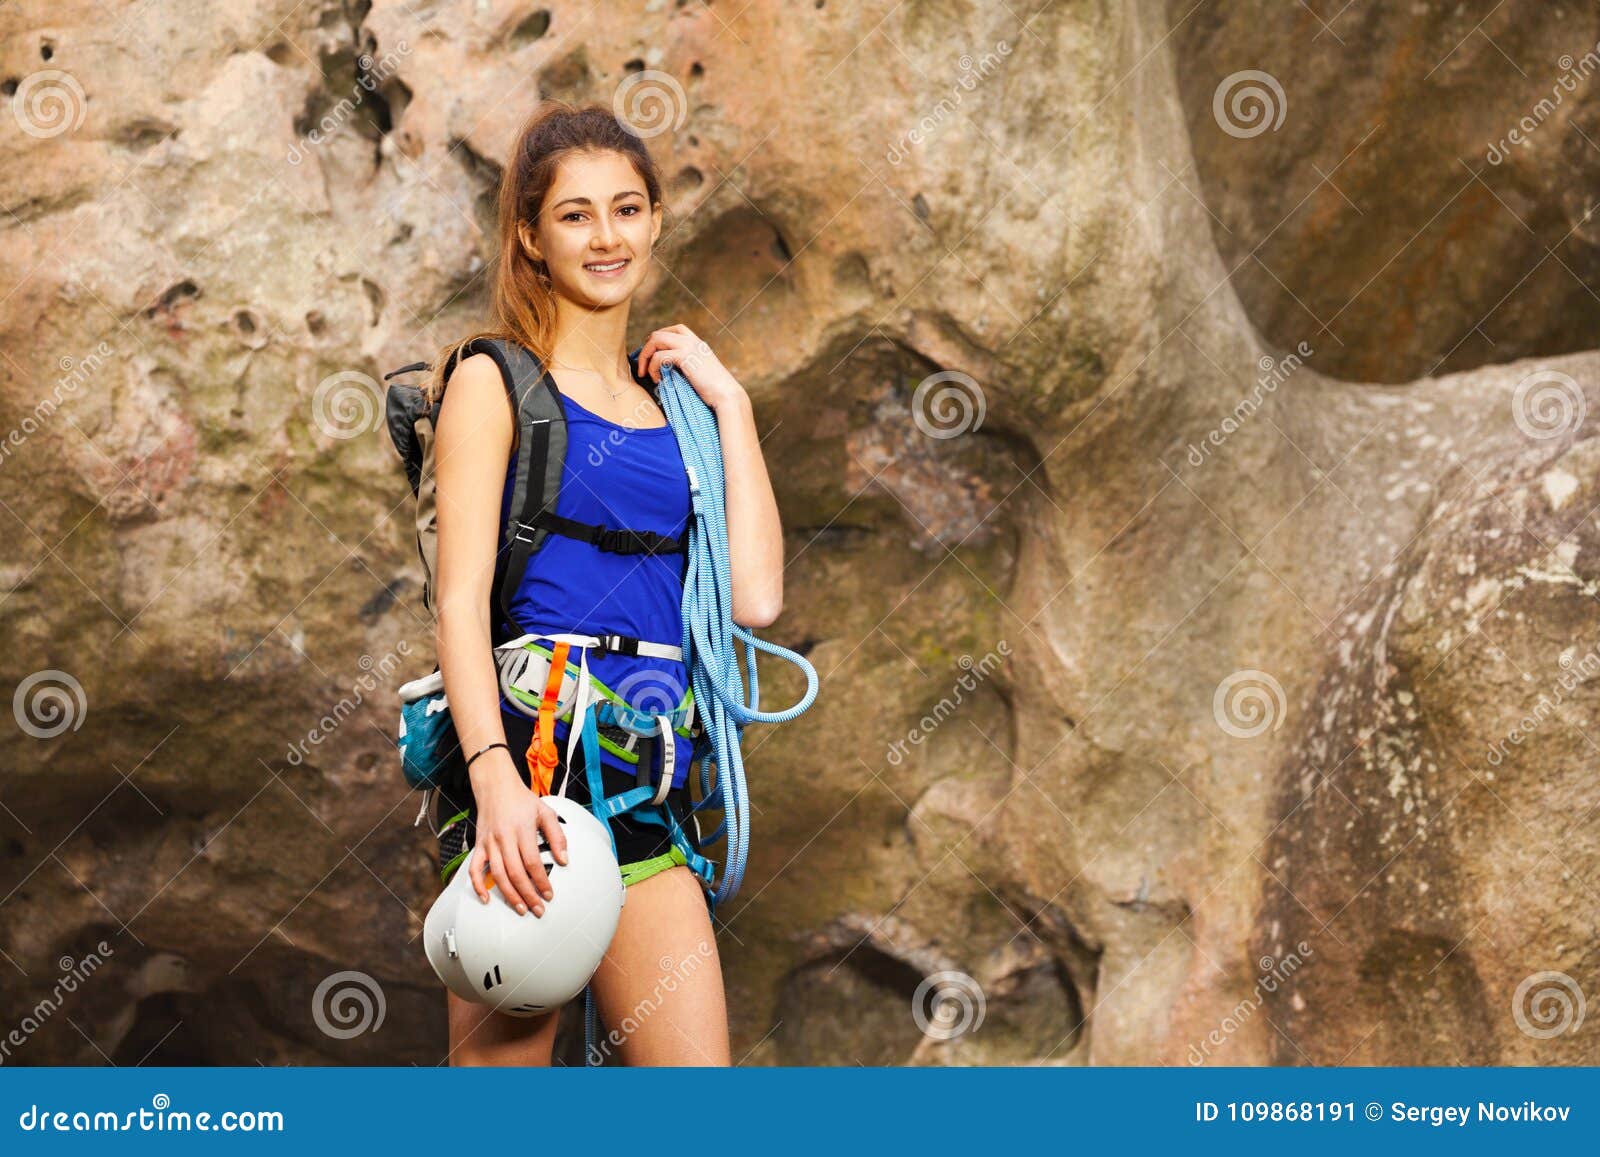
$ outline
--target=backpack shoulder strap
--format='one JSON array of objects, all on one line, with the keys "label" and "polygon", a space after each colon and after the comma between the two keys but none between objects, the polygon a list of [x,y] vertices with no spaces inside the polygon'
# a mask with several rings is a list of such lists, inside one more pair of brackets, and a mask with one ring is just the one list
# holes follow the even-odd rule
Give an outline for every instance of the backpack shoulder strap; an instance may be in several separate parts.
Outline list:
[{"label": "backpack shoulder strap", "polygon": [[516,342],[497,338],[480,338],[463,346],[445,369],[447,379],[457,360],[480,352],[492,357],[499,369],[516,419],[517,441],[513,451],[514,474],[505,524],[501,530],[493,587],[494,606],[497,618],[492,632],[496,640],[523,634],[508,610],[532,557],[543,544],[548,532],[535,524],[542,512],[553,512],[559,492],[567,442],[565,416],[556,382],[532,352]]}]

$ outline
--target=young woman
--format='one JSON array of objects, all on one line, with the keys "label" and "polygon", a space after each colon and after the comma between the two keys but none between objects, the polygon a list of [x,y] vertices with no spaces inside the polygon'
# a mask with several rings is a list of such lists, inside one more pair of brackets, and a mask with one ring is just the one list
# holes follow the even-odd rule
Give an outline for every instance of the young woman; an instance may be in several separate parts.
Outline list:
[{"label": "young woman", "polygon": [[[696,335],[680,324],[657,330],[630,356],[625,345],[632,296],[646,276],[664,216],[659,174],[645,147],[604,107],[550,103],[524,125],[501,180],[497,261],[492,282],[493,335],[513,339],[534,353],[556,381],[567,422],[568,442],[555,514],[589,523],[683,537],[690,515],[688,478],[674,436],[651,392],[670,361],[716,414],[725,462],[733,621],[748,627],[767,627],[781,611],[782,563],[781,525],[745,390]],[[499,370],[487,354],[462,358],[449,377],[437,429],[438,657],[463,754],[473,755],[465,781],[438,793],[443,874],[459,859],[481,901],[488,899],[486,874],[526,919],[538,919],[553,892],[539,855],[541,831],[559,863],[566,845],[553,810],[531,787],[527,753],[534,722],[503,699],[491,648],[491,589],[517,430]],[[660,827],[631,821],[626,814],[610,821],[628,892],[616,935],[591,983],[606,1034],[601,1044],[627,1064],[730,1064],[723,982],[704,890]],[[532,561],[509,611],[521,632],[617,633],[660,642],[681,643],[682,554],[611,554],[584,540],[550,534]],[[454,1064],[549,1065],[559,1010],[534,1018],[511,1017],[449,994],[450,1058]],[[637,707],[648,707],[621,689],[635,687],[656,706],[690,685],[683,661],[590,651],[590,672]],[[555,732],[561,757],[550,788],[589,801],[581,745],[566,768],[566,724]],[[694,834],[688,796],[689,744],[678,742],[667,805]],[[637,785],[636,769],[606,752],[600,762],[608,796]]]}]

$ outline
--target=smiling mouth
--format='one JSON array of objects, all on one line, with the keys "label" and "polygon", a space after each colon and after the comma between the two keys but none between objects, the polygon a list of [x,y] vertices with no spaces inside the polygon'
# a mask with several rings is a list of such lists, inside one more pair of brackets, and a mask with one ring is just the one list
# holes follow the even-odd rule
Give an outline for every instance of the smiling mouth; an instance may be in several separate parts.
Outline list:
[{"label": "smiling mouth", "polygon": [[629,263],[629,259],[618,259],[613,261],[600,263],[585,263],[584,268],[591,273],[602,276],[613,275],[622,271]]}]

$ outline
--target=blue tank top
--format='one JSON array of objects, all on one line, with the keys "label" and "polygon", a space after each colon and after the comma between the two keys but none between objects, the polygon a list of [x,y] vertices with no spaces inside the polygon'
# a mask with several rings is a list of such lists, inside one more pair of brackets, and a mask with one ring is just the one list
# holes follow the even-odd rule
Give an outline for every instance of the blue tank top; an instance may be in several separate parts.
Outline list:
[{"label": "blue tank top", "polygon": [[[516,623],[527,631],[627,635],[654,642],[682,645],[683,555],[616,554],[564,535],[546,534],[508,608]],[[626,428],[591,412],[562,393],[568,440],[555,514],[585,523],[653,532],[678,539],[686,535],[691,507],[687,473],[672,428]],[[669,710],[677,704],[690,684],[687,666],[683,661],[589,651],[589,671],[639,710]],[[686,783],[692,761],[690,741],[678,735],[672,781],[676,788]],[[513,456],[503,493],[501,526],[509,511],[515,475]],[[602,748],[602,762],[633,774],[638,769]],[[558,720],[555,737],[564,756],[569,726]],[[501,693],[503,712],[522,715]],[[659,769],[660,748],[652,757]]]}]

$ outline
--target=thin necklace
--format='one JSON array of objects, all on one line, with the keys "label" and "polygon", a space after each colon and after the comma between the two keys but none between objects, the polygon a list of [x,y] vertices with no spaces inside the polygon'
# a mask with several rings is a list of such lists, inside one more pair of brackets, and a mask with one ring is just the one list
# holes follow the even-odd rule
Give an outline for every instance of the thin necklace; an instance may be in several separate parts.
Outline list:
[{"label": "thin necklace", "polygon": [[[559,367],[582,372],[594,372],[582,367],[571,366],[565,363],[561,363],[552,356],[550,360],[555,365]],[[621,390],[614,392],[606,391],[611,399],[615,400],[623,393],[627,391],[628,387],[626,384]],[[601,388],[605,389],[604,384]]]}]

